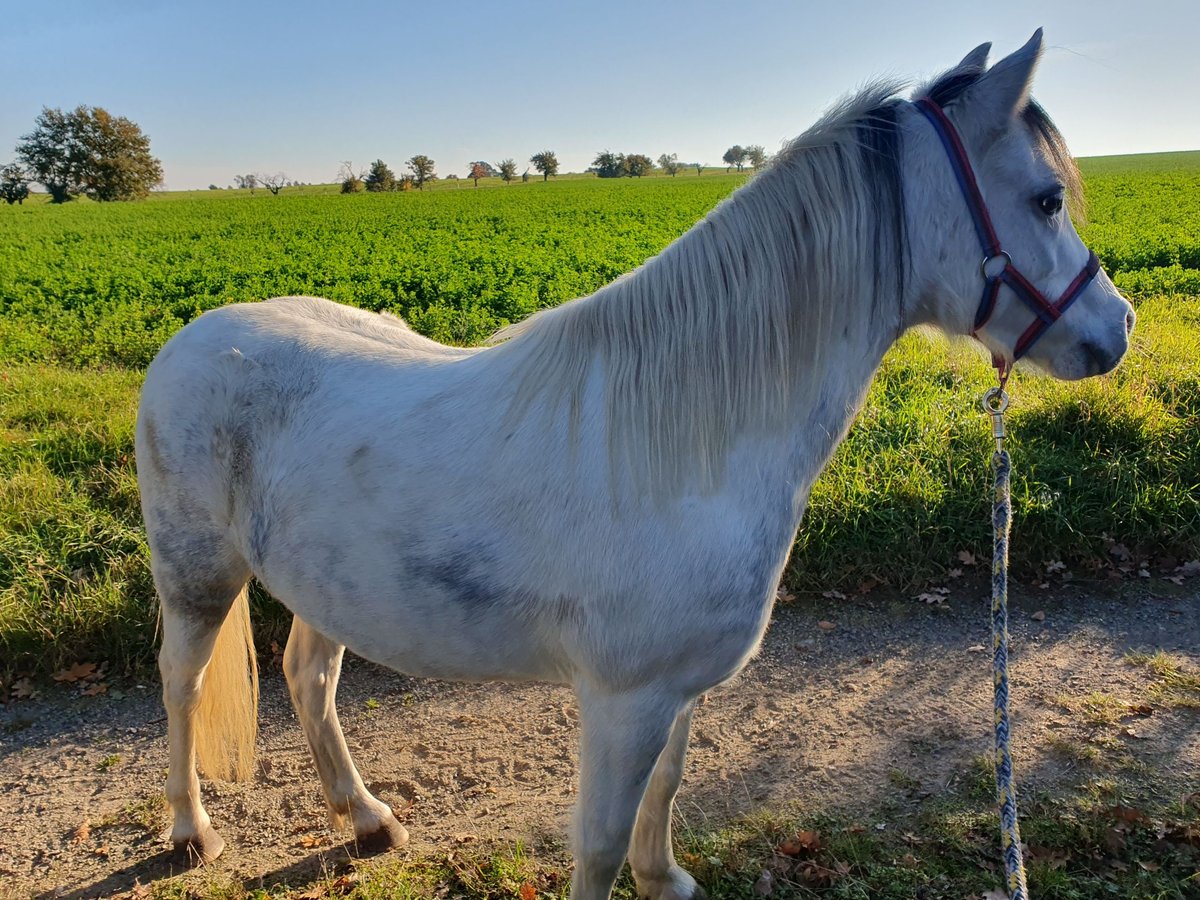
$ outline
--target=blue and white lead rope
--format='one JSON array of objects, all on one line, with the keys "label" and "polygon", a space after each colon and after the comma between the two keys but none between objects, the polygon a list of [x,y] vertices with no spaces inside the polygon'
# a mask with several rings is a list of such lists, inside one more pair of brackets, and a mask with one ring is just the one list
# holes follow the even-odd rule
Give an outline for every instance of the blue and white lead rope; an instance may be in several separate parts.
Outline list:
[{"label": "blue and white lead rope", "polygon": [[1002,386],[988,392],[983,401],[984,409],[992,416],[996,450],[991,460],[995,479],[992,516],[994,545],[992,573],[992,611],[995,765],[1002,845],[1007,889],[1011,900],[1028,900],[1026,881],[1019,829],[1010,741],[1008,679],[1008,641],[1007,586],[1008,545],[1011,522],[1010,458],[1003,446],[1004,430],[1002,415],[1008,400]]}]

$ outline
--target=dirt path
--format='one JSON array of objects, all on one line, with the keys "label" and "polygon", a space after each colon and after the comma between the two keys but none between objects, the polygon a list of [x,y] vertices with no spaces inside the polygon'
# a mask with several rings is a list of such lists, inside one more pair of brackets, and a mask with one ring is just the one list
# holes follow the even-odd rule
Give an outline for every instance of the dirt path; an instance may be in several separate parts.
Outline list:
[{"label": "dirt path", "polygon": [[[900,783],[915,800],[945,790],[971,771],[972,760],[989,750],[991,710],[986,606],[982,584],[956,590],[942,609],[878,593],[859,599],[801,602],[779,609],[762,651],[738,679],[709,695],[697,714],[680,808],[680,817],[693,827],[717,826],[755,808],[800,803],[808,809],[867,813]],[[393,804],[412,835],[414,853],[476,840],[524,840],[551,853],[562,846],[575,789],[576,707],[568,690],[539,686],[458,685],[408,679],[354,660],[348,664],[338,700],[349,745],[371,790]],[[113,896],[169,873],[161,798],[166,764],[165,721],[154,683],[119,685],[125,696],[78,697],[78,688],[46,690],[46,696],[0,709],[0,896]],[[1152,675],[1123,659],[1130,649],[1159,649],[1200,662],[1200,584],[1180,587],[1156,580],[1148,584],[1066,589],[1013,596],[1015,732],[1018,775],[1026,790],[1051,787],[1073,776],[1071,755],[1061,751],[1088,726],[1062,702],[1098,691],[1140,704]],[[247,784],[204,784],[206,806],[229,845],[218,865],[247,879],[274,879],[320,869],[324,853],[337,850],[342,839],[327,829],[314,771],[278,671],[264,672],[259,775]],[[1200,787],[1200,730],[1191,711],[1141,717],[1123,740],[1163,791]]]}]

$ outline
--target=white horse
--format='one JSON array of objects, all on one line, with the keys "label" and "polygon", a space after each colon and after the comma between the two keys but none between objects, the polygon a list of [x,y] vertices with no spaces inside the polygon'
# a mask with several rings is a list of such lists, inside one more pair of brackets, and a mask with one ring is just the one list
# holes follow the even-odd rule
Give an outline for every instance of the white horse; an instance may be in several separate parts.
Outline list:
[{"label": "white horse", "polygon": [[[884,352],[911,326],[932,325],[951,335],[969,335],[981,282],[978,246],[962,195],[930,123],[890,85],[875,85],[844,101],[667,250],[596,293],[531,317],[482,350],[451,349],[420,337],[399,320],[313,298],[292,297],[210,311],[169,340],[148,371],[137,424],[137,464],[164,632],[160,660],[169,725],[170,767],[167,783],[175,847],[199,859],[214,859],[224,847],[201,803],[196,759],[210,776],[250,772],[257,690],[245,587],[253,575],[295,615],[283,667],[334,821],[347,817],[360,844],[395,848],[408,837],[388,806],[368,793],[348,753],[333,703],[344,649],[411,675],[464,680],[538,680],[570,684],[578,694],[582,727],[580,792],[575,817],[573,898],[606,898],[627,857],[641,894],[659,900],[700,896],[699,887],[673,858],[670,825],[695,697],[739,672],[760,642],[811,485],[851,423]],[[943,106],[965,143],[1004,248],[1041,290],[1057,296],[1089,257],[1060,201],[1078,191],[1078,175],[1055,127],[1028,95],[1041,44],[1041,33],[989,70],[986,44],[921,92]],[[1030,362],[1060,378],[1075,379],[1110,370],[1124,354],[1134,313],[1102,272],[1028,354]],[[1005,286],[995,314],[975,336],[1005,360],[1032,317]]]}]

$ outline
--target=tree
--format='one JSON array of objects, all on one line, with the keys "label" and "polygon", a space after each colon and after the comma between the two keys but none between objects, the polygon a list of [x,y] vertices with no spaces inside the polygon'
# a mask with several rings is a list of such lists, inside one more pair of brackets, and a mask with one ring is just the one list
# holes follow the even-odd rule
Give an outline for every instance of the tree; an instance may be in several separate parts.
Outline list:
[{"label": "tree", "polygon": [[624,157],[623,164],[623,168],[624,174],[633,177],[641,177],[647,174],[653,170],[654,164],[650,158],[643,154],[629,154]]},{"label": "tree", "polygon": [[534,166],[543,176],[545,182],[552,175],[556,176],[558,174],[559,162],[554,151],[546,150],[531,156],[530,161]]},{"label": "tree", "polygon": [[693,164],[693,165],[697,172],[698,177],[703,174],[704,164],[698,162]]},{"label": "tree", "polygon": [[248,189],[253,193],[254,189],[258,186],[258,176],[254,174],[248,174],[244,175],[235,175],[234,180],[237,188]]},{"label": "tree", "polygon": [[356,171],[351,161],[343,161],[339,169],[337,179],[341,184],[340,192],[344,194],[362,192],[364,185],[364,180],[363,173]]},{"label": "tree", "polygon": [[764,166],[767,160],[767,156],[764,149],[761,145],[752,145],[745,148],[746,154],[752,167],[757,170]]},{"label": "tree", "polygon": [[742,171],[747,158],[747,153],[746,149],[739,145],[735,145],[726,151],[721,159],[731,168],[735,166],[739,172]]},{"label": "tree", "polygon": [[418,189],[423,189],[424,182],[436,180],[434,160],[424,155],[416,155],[408,160],[406,164],[413,174],[413,180]]},{"label": "tree", "polygon": [[507,185],[514,179],[516,172],[516,164],[513,159],[509,158],[498,163],[498,169],[501,177]]},{"label": "tree", "polygon": [[674,178],[682,167],[678,160],[677,154],[667,154],[663,153],[658,160],[658,164],[665,172]]},{"label": "tree", "polygon": [[522,179],[523,183],[527,183],[530,179],[529,170],[528,167],[522,174]]},{"label": "tree", "polygon": [[8,205],[17,204],[23,204],[23,200],[29,196],[29,176],[24,167],[14,162],[0,168],[0,196]]},{"label": "tree", "polygon": [[371,166],[364,180],[366,190],[370,192],[389,192],[395,190],[396,186],[395,174],[381,159],[377,159]]},{"label": "tree", "polygon": [[102,108],[81,106],[66,114],[60,109],[44,108],[30,134],[23,136],[17,146],[18,159],[27,167],[32,178],[45,186],[56,204],[64,202],[81,193],[100,201],[138,199],[146,196],[152,188],[162,182],[162,164],[150,154],[149,139],[136,124],[124,117],[114,117]]},{"label": "tree", "polygon": [[256,176],[257,182],[270,191],[273,196],[277,196],[287,182],[287,176],[281,172],[271,174],[260,174]]},{"label": "tree", "polygon": [[624,174],[624,156],[607,150],[598,154],[591,165],[600,178],[609,178],[618,177]]},{"label": "tree", "polygon": [[490,167],[481,162],[476,162],[471,165],[469,177],[473,178],[475,188],[478,188],[478,179],[488,177]]}]

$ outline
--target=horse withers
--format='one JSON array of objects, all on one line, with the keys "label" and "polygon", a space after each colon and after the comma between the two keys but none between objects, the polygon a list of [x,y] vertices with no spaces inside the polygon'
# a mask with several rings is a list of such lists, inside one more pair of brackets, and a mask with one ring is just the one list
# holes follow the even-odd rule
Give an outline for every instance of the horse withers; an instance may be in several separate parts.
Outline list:
[{"label": "horse withers", "polygon": [[[582,728],[572,896],[605,899],[627,857],[640,893],[655,900],[698,897],[700,888],[673,858],[670,825],[695,697],[739,672],[759,644],[813,481],[850,425],[884,353],[904,331],[921,324],[976,338],[1000,361],[1010,363],[1035,316],[1050,318],[1023,358],[1057,378],[1076,379],[1110,370],[1126,351],[1133,311],[1098,267],[1085,278],[1090,257],[1069,220],[1080,178],[1055,126],[1028,93],[1041,46],[1041,33],[989,69],[986,44],[913,96],[936,106],[952,130],[1002,251],[981,267],[976,213],[927,111],[898,95],[896,84],[875,84],[842,102],[659,256],[587,297],[536,314],[478,350],[450,349],[414,334],[402,321],[313,298],[293,297],[211,310],[171,338],[148,370],[136,427],[138,474],[162,617],[161,667],[171,752],[167,789],[176,848],[196,859],[213,859],[224,846],[201,803],[196,761],[210,777],[251,774],[257,685],[245,587],[254,576],[295,615],[283,667],[334,820],[347,820],[360,844],[395,848],[408,838],[390,808],[367,791],[349,755],[333,705],[343,650],[415,676],[470,680],[541,680],[572,685],[578,696]],[[997,278],[997,261],[1010,260],[1040,297],[1074,296],[1052,315],[1035,309],[1008,280],[997,284],[986,321],[977,321],[980,286]]]}]

